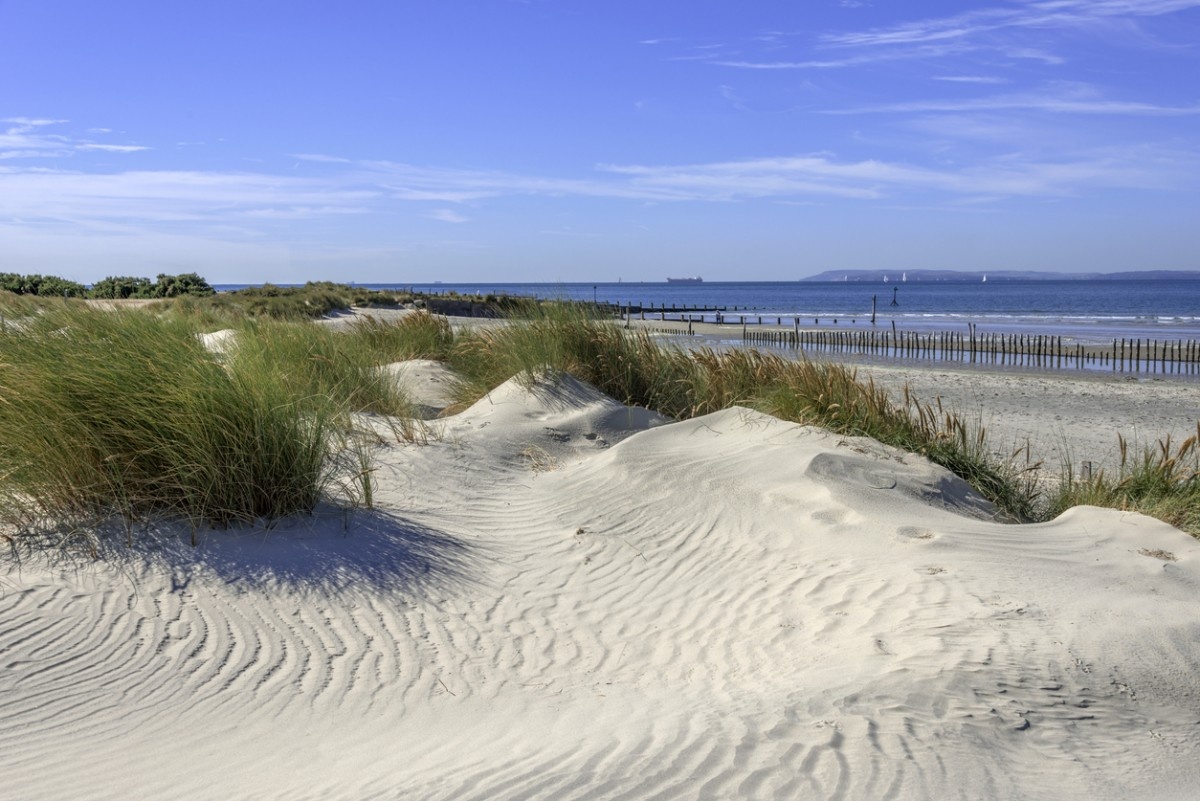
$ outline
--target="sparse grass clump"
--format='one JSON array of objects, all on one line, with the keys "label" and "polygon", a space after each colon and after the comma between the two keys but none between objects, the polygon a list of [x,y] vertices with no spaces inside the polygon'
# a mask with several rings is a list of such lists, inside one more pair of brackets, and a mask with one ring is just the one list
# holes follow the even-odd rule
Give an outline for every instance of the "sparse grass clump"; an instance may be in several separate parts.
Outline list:
[{"label": "sparse grass clump", "polygon": [[660,349],[643,333],[626,334],[615,325],[592,320],[580,306],[565,304],[546,304],[525,319],[515,319],[503,327],[468,331],[457,338],[449,354],[449,363],[465,378],[459,395],[462,402],[471,402],[511,377],[533,377],[548,369],[566,372],[591,383],[618,400],[655,409],[674,416],[684,415],[665,399],[671,387],[682,379],[672,368],[689,370],[687,355]]},{"label": "sparse grass clump", "polygon": [[1062,481],[1048,501],[1046,515],[1052,517],[1076,505],[1092,505],[1137,512],[1158,518],[1200,538],[1200,423],[1196,434],[1184,440],[1178,447],[1174,447],[1168,438],[1142,450],[1137,456],[1130,456],[1128,442],[1119,437],[1120,466],[1115,477],[1101,471],[1085,479],[1075,477],[1069,465],[1065,467]]},{"label": "sparse grass clump", "polygon": [[188,322],[132,311],[98,311],[66,305],[47,308],[0,333],[0,517],[8,536],[53,528],[85,527],[107,520],[185,519],[195,526],[232,524],[310,512],[322,495],[344,493],[349,485],[336,484],[344,409],[336,400],[305,392],[283,380],[282,370],[257,370],[248,362],[224,366],[206,351]]}]

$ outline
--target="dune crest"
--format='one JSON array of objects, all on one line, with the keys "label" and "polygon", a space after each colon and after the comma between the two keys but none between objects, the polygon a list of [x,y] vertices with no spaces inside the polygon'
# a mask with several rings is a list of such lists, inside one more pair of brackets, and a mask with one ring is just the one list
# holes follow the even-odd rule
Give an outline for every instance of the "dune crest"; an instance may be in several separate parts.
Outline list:
[{"label": "dune crest", "polygon": [[273,531],[213,533],[198,550],[170,546],[68,571],[30,564],[6,574],[0,601],[0,771],[13,798],[391,798],[452,799],[837,798],[1187,798],[1200,784],[1200,697],[1193,680],[1200,655],[1200,548],[1189,536],[1147,517],[1079,507],[1046,524],[1019,527],[991,521],[987,504],[958,479],[920,457],[737,408],[680,423],[621,405],[571,376],[504,384],[460,415],[443,418],[439,437],[426,445],[381,445],[377,512],[315,518]]}]

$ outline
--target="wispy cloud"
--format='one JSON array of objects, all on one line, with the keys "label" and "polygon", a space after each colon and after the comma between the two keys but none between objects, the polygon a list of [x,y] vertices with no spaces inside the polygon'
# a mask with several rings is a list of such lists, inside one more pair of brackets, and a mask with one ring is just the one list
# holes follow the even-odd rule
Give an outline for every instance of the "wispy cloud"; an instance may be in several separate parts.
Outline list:
[{"label": "wispy cloud", "polygon": [[291,157],[302,161],[306,161],[318,163],[330,163],[343,164],[350,163],[350,159],[334,156],[319,154],[300,153],[296,154],[291,154]]},{"label": "wispy cloud", "polygon": [[[948,16],[922,19],[862,30],[823,33],[811,40],[812,50],[803,58],[755,58],[743,54],[709,58],[713,64],[730,68],[768,70],[817,70],[850,68],[879,62],[942,58],[976,52],[998,54],[1005,58],[1037,61],[1052,65],[1065,64],[1067,57],[1048,48],[1045,35],[1059,31],[1101,33],[1128,42],[1138,37],[1138,21],[1200,7],[1200,0],[1017,0],[1011,3],[980,8]],[[776,50],[778,36],[765,37]],[[764,36],[751,38],[751,42],[764,40]],[[852,7],[860,3],[841,3]]]},{"label": "wispy cloud", "polygon": [[243,214],[246,218],[269,220],[285,220],[308,219],[316,217],[333,215],[365,214],[370,212],[370,208],[363,206],[333,205],[324,206],[301,206],[258,208],[246,210]]},{"label": "wispy cloud", "polygon": [[443,222],[455,224],[467,223],[471,219],[451,209],[442,208],[431,211],[428,216],[432,219]]},{"label": "wispy cloud", "polygon": [[876,160],[840,161],[823,154],[682,166],[613,166],[608,170],[628,177],[635,186],[673,192],[696,199],[730,201],[764,198],[838,197],[871,200],[917,192],[929,192],[953,195],[990,195],[999,197],[1070,196],[1094,187],[1162,189],[1188,181],[1178,170],[1191,170],[1200,164],[1200,157],[1190,152],[1160,152],[1150,148],[1096,151],[1067,160],[1034,159],[1012,154],[956,169],[941,169]]},{"label": "wispy cloud", "polygon": [[[450,224],[468,223],[473,217],[463,204],[476,208],[518,197],[542,198],[556,203],[581,198],[636,203],[840,202],[896,202],[916,195],[929,202],[952,202],[971,197],[1067,197],[1099,187],[1158,189],[1192,186],[1200,172],[1200,156],[1193,152],[1160,148],[1094,150],[1082,153],[1043,148],[1035,157],[1018,152],[954,165],[930,165],[869,158],[846,159],[829,152],[687,163],[624,163],[595,165],[566,175],[439,167],[384,160],[360,160],[325,154],[292,154],[297,169],[236,171],[113,169],[110,159],[88,171],[83,155],[67,170],[44,160],[47,153],[131,152],[140,145],[96,143],[49,132],[56,123],[17,119],[0,137],[0,220],[40,231],[101,231],[107,236],[170,232],[195,236],[210,234],[224,241],[267,241],[285,225],[302,237],[311,229],[304,220],[351,215],[409,214]],[[911,103],[879,110],[927,111],[1005,108],[1061,108],[1065,102],[1100,113],[1200,113],[1200,108],[1171,108],[1107,101],[1084,87],[1059,87],[1040,95],[1011,95],[962,103]],[[979,127],[999,141],[993,124],[1004,115],[974,114]],[[733,103],[737,98],[726,88],[721,89]]]},{"label": "wispy cloud", "polygon": [[64,120],[41,118],[11,117],[1,119],[2,122],[14,124],[21,127],[29,129],[39,127],[61,124],[68,121]]},{"label": "wispy cloud", "polygon": [[158,223],[221,224],[244,217],[279,218],[332,213],[353,213],[381,193],[377,191],[319,181],[286,178],[274,175],[189,171],[132,171],[96,174],[61,170],[0,168],[0,218],[17,217],[24,219],[87,224],[108,220]]},{"label": "wispy cloud", "polygon": [[82,143],[75,145],[76,149],[82,151],[96,151],[120,153],[128,153],[146,150],[150,148],[143,146],[103,144],[93,143]]},{"label": "wispy cloud", "polygon": [[726,100],[732,107],[740,111],[748,110],[746,104],[733,87],[723,84],[718,87],[718,91],[722,98]]},{"label": "wispy cloud", "polygon": [[882,62],[915,59],[937,59],[962,53],[965,49],[961,44],[924,45],[904,50],[894,50],[886,52],[866,52],[829,58],[797,60],[780,60],[762,61],[742,59],[710,59],[714,65],[741,69],[760,70],[814,70],[839,69]]},{"label": "wispy cloud", "polygon": [[1068,114],[1155,116],[1188,116],[1200,114],[1200,104],[1181,106],[1169,106],[1146,102],[1106,99],[1093,87],[1084,84],[1060,82],[1038,92],[1004,94],[978,98],[921,100],[845,109],[834,109],[823,112],[834,115],[905,112],[961,112],[1021,110]]},{"label": "wispy cloud", "polygon": [[1034,29],[1079,28],[1115,19],[1159,16],[1200,6],[1199,0],[1027,0],[1019,3],[974,10],[952,16],[914,21],[869,30],[825,35],[823,39],[827,44],[844,46],[863,47],[886,45],[906,45],[968,39],[984,34],[1005,29]]},{"label": "wispy cloud", "polygon": [[[2,119],[10,126],[0,133],[0,159],[33,158],[64,158],[78,153],[95,152],[131,153],[150,149],[144,146],[125,144],[101,143],[64,133],[54,133],[47,129],[66,124],[64,120],[18,117]],[[96,132],[107,129],[90,129]]]},{"label": "wispy cloud", "polygon": [[995,85],[1004,84],[1010,82],[1006,79],[1001,77],[989,76],[950,75],[944,76],[933,76],[934,80],[946,82]]},{"label": "wispy cloud", "polygon": [[446,202],[464,202],[509,195],[533,195],[551,197],[603,197],[642,200],[674,200],[687,198],[672,191],[638,187],[592,178],[568,178],[530,175],[489,170],[470,170],[427,167],[388,161],[365,161],[358,165],[365,171],[360,176],[362,180],[372,180],[389,190],[394,198],[406,200],[430,200]]}]

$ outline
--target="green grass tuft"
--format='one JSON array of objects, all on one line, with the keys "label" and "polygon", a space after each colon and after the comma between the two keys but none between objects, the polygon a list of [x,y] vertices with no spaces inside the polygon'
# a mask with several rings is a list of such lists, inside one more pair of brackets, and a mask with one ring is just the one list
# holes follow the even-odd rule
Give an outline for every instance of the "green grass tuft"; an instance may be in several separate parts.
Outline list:
[{"label": "green grass tuft", "polygon": [[1200,422],[1196,433],[1175,447],[1169,438],[1159,441],[1156,446],[1144,448],[1138,456],[1131,456],[1127,441],[1118,437],[1121,459],[1117,475],[1111,476],[1101,471],[1088,477],[1076,477],[1070,465],[1065,466],[1061,483],[1047,502],[1046,516],[1055,516],[1075,505],[1093,505],[1137,512],[1158,518],[1200,538]]},{"label": "green grass tuft", "polygon": [[345,405],[337,398],[313,393],[287,378],[287,369],[257,370],[251,359],[224,365],[206,351],[189,322],[133,311],[101,311],[63,304],[26,317],[0,334],[0,429],[0,519],[10,532],[33,532],[56,526],[86,525],[117,517],[127,522],[167,518],[190,520],[193,526],[234,524],[310,512],[323,495],[347,497],[353,487],[340,479],[346,427]]}]

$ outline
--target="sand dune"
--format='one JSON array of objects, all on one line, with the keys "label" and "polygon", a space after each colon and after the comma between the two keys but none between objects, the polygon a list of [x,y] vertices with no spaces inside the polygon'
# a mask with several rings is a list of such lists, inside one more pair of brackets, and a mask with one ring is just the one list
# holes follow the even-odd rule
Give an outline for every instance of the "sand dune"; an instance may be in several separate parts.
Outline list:
[{"label": "sand dune", "polygon": [[195,550],[162,533],[155,547],[72,568],[29,563],[6,574],[0,599],[0,771],[4,798],[330,799],[1192,798],[1200,784],[1200,600],[1200,549],[1193,539],[1151,518],[1083,507],[1041,526],[1001,525],[967,485],[921,458],[736,408],[679,424],[619,404],[567,376],[525,388],[511,381],[463,413],[441,420],[430,444],[380,446],[379,509],[345,518],[334,510],[274,530],[213,533]]}]

